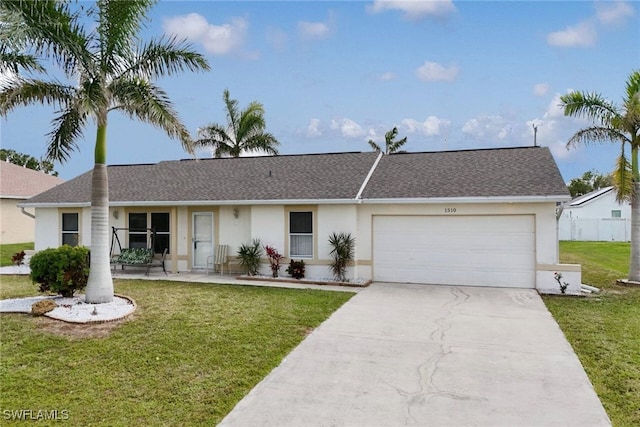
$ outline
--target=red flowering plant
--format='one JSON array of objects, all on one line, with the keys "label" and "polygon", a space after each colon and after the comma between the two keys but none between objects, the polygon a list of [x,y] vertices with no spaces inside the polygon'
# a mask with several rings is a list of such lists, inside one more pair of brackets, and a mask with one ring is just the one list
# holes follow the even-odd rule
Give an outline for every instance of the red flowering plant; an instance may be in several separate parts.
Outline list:
[{"label": "red flowering plant", "polygon": [[277,278],[279,273],[280,266],[280,262],[283,257],[276,249],[271,246],[265,246],[265,251],[269,260],[270,265],[272,272],[272,277]]}]

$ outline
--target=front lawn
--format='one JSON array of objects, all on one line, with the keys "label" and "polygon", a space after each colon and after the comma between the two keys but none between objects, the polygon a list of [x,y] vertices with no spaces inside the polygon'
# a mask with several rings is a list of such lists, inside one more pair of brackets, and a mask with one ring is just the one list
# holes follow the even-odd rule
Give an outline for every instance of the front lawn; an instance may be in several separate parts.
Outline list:
[{"label": "front lawn", "polygon": [[13,255],[23,250],[33,250],[34,246],[34,242],[29,242],[27,243],[3,244],[0,245],[0,267],[13,265],[12,258]]},{"label": "front lawn", "polygon": [[[616,285],[614,280],[627,277],[630,244],[626,243],[592,242],[560,242],[561,262],[582,264],[582,282],[603,289],[600,294],[582,298],[547,296],[542,298],[560,326],[584,367],[614,426],[640,426],[640,288],[629,288]],[[572,397],[567,396],[567,405]]]},{"label": "front lawn", "polygon": [[[4,420],[8,411],[30,410],[34,413],[57,410],[59,418],[66,416],[72,425],[146,426],[167,425],[216,425],[246,393],[269,373],[304,337],[351,297],[352,293],[158,281],[115,280],[116,292],[133,298],[139,306],[131,319],[119,323],[85,326],[69,325],[58,321],[21,314],[1,314],[0,409]],[[36,295],[35,288],[26,277],[2,276],[0,298],[9,298]]]}]

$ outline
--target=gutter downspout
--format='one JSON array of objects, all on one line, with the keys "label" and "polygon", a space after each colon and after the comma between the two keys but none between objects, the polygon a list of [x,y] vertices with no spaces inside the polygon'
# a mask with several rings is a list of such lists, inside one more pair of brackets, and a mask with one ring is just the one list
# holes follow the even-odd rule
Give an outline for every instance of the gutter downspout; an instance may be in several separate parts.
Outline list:
[{"label": "gutter downspout", "polygon": [[381,150],[379,155],[376,159],[375,161],[363,182],[355,198],[355,200],[359,203],[363,202],[361,196],[374,172],[381,159],[384,154]]},{"label": "gutter downspout", "polygon": [[29,217],[34,219],[36,218],[35,215],[32,214],[26,211],[24,207],[20,207],[21,211],[21,213]]}]

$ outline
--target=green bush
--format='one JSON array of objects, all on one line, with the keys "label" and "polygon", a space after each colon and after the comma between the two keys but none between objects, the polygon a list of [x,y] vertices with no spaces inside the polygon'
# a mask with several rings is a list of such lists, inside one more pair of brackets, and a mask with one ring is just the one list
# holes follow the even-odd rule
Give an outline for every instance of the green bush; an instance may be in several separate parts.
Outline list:
[{"label": "green bush", "polygon": [[240,260],[240,264],[246,268],[248,276],[253,276],[257,275],[260,263],[260,259],[263,253],[261,242],[259,239],[254,239],[251,244],[242,244],[239,248],[237,254]]},{"label": "green bush", "polygon": [[38,283],[40,292],[53,292],[61,295],[64,297],[72,297],[75,291],[84,289],[88,281],[89,269],[89,249],[85,247],[73,247],[66,245],[56,248],[51,248],[40,251],[33,255],[30,262],[31,273],[30,277],[33,283]]},{"label": "green bush", "polygon": [[346,275],[347,267],[352,264],[355,256],[355,238],[352,237],[350,233],[332,233],[329,238],[329,243],[332,248],[330,253],[332,260],[330,264],[330,268],[335,278],[339,281],[347,281]]},{"label": "green bush", "polygon": [[286,270],[286,272],[296,279],[300,279],[304,278],[305,274],[305,265],[304,260],[294,261],[296,260],[291,260],[289,265]]}]

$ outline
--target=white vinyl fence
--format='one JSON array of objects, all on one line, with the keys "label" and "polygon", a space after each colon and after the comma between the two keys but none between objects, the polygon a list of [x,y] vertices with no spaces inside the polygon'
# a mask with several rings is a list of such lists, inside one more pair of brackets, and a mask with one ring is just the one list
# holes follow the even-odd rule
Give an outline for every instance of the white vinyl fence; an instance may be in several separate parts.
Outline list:
[{"label": "white vinyl fence", "polygon": [[561,218],[559,221],[559,240],[590,241],[619,241],[621,242],[630,241],[631,225],[630,219],[620,218],[587,219],[579,218]]}]

